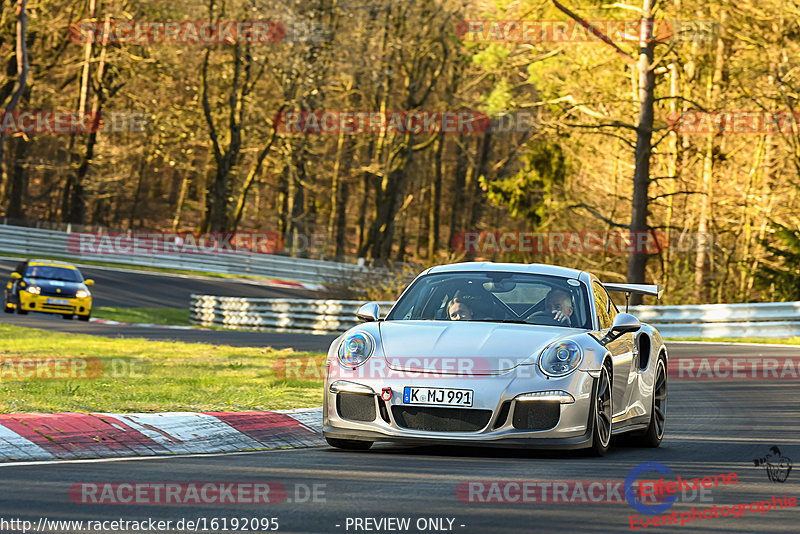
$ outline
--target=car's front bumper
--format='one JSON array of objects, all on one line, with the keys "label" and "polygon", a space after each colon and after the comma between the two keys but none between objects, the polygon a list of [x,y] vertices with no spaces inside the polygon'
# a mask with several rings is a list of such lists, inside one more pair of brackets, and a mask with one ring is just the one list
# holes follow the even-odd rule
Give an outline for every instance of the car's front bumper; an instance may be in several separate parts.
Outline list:
[{"label": "car's front bumper", "polygon": [[91,314],[92,302],[91,296],[82,298],[70,298],[47,296],[33,294],[26,291],[20,291],[19,296],[19,305],[22,310],[45,313],[77,315],[87,316]]},{"label": "car's front bumper", "polygon": [[[412,378],[406,373],[383,369],[380,378],[371,377],[345,376],[347,372],[336,369],[336,376],[326,378],[323,419],[323,434],[328,438],[406,443],[439,443],[488,446],[559,448],[582,448],[590,446],[592,441],[592,425],[591,416],[595,378],[587,371],[577,371],[563,378],[547,378],[534,366],[521,366],[504,374],[466,377],[454,375],[429,378],[422,376]],[[408,428],[398,420],[397,414],[418,406],[403,403],[403,389],[407,386],[420,386],[474,390],[473,410],[492,411],[485,426],[474,431],[448,431]],[[549,405],[549,409],[558,409],[557,422],[552,427],[533,430],[518,427],[517,410],[536,411],[543,401],[518,399],[519,395],[541,391],[565,391],[575,399],[573,403],[560,403],[559,409]],[[343,394],[331,391],[331,383],[344,381],[370,391],[375,407],[375,419],[370,421],[355,420],[343,416],[337,403],[337,395]],[[392,388],[392,397],[387,401],[380,399],[383,388]],[[434,420],[443,411],[429,410]]]}]

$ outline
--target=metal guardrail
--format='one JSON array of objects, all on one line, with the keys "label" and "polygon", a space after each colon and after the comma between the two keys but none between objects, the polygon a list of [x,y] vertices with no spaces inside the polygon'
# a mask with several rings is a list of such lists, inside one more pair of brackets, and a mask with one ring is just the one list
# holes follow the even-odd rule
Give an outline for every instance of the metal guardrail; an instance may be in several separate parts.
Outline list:
[{"label": "metal guardrail", "polygon": [[69,250],[67,244],[68,233],[54,230],[0,225],[0,251],[20,254],[28,257],[45,256],[58,256],[67,258],[101,261],[115,264],[201,271],[237,275],[251,275],[291,280],[308,283],[345,285],[350,279],[369,274],[373,275],[388,274],[387,270],[371,268],[351,264],[267,254],[239,253],[232,254],[212,253],[172,255],[162,254],[100,254],[82,255]]},{"label": "metal guardrail", "polygon": [[[233,329],[249,329],[312,334],[323,334],[340,333],[358,324],[355,314],[364,301],[252,298],[222,297],[203,295],[191,295],[191,323],[207,326],[221,326]],[[394,302],[384,301],[379,303],[384,316],[388,311]]]},{"label": "metal guardrail", "polygon": [[[204,295],[192,295],[191,320],[195,324],[244,329],[258,329],[288,332],[322,334],[340,333],[359,323],[354,314],[364,302],[358,301],[216,297]],[[645,306],[631,307],[631,312],[645,322],[652,324],[666,337],[785,337],[800,336],[800,302],[781,303],[727,304],[676,306]],[[383,316],[394,303],[389,301],[380,302]]]}]

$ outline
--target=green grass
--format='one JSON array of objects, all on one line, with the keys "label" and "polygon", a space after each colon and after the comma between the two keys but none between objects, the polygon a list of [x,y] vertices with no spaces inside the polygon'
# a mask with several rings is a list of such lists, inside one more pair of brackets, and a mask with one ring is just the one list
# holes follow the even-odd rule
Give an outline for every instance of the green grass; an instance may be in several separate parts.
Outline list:
[{"label": "green grass", "polygon": [[[27,412],[129,412],[273,410],[320,406],[322,401],[321,370],[325,355],[267,348],[248,348],[129,339],[113,339],[94,336],[58,333],[0,324],[0,413]],[[20,361],[35,358],[73,358],[86,365],[87,374],[96,378],[19,378],[31,367],[20,367]],[[300,378],[288,379],[280,371],[287,361],[300,360],[313,362],[315,371],[293,374]]]},{"label": "green grass", "polygon": [[139,323],[145,323],[169,325],[179,325],[183,326],[190,325],[190,310],[178,308],[131,308],[109,307],[95,307],[92,311],[93,317],[97,318],[122,322]]},{"label": "green grass", "polygon": [[735,338],[727,337],[713,338],[691,337],[685,337],[665,338],[666,341],[687,341],[710,342],[750,343],[769,344],[800,345],[800,337],[795,336],[790,338],[755,338],[751,337]]}]

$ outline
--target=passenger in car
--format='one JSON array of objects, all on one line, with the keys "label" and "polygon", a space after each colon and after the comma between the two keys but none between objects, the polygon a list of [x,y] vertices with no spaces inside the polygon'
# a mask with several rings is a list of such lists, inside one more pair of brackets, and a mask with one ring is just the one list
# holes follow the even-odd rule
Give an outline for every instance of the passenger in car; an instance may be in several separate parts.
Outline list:
[{"label": "passenger in car", "polygon": [[557,322],[567,325],[571,325],[571,317],[574,311],[571,298],[568,292],[563,290],[554,288],[549,291],[545,298],[545,309],[535,313],[529,318],[538,318],[545,317],[553,319]]},{"label": "passenger in car", "polygon": [[473,313],[463,298],[457,297],[449,301],[447,308],[447,315],[450,320],[473,320]]}]

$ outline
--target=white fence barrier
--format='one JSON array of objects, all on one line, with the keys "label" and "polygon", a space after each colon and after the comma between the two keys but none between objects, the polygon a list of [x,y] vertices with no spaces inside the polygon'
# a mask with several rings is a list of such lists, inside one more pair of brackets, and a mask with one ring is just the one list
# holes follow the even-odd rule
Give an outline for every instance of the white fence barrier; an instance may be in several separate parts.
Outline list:
[{"label": "white fence barrier", "polygon": [[[359,323],[354,314],[363,303],[359,301],[217,297],[204,295],[192,295],[191,319],[194,324],[244,329],[257,329],[290,332],[322,334],[340,333]],[[785,337],[800,336],[800,302],[782,303],[726,304],[677,306],[646,306],[632,307],[630,311],[644,322],[653,324],[666,337]],[[393,302],[380,302],[382,316],[387,313]]]},{"label": "white fence barrier", "polygon": [[237,253],[233,254],[213,253],[169,255],[162,254],[80,254],[67,248],[68,233],[54,230],[0,225],[0,252],[17,254],[28,257],[49,256],[99,261],[117,264],[210,272],[237,275],[249,275],[271,277],[315,284],[347,285],[349,280],[358,278],[368,273],[376,274],[380,272],[388,275],[388,271],[350,264],[267,254]]}]

